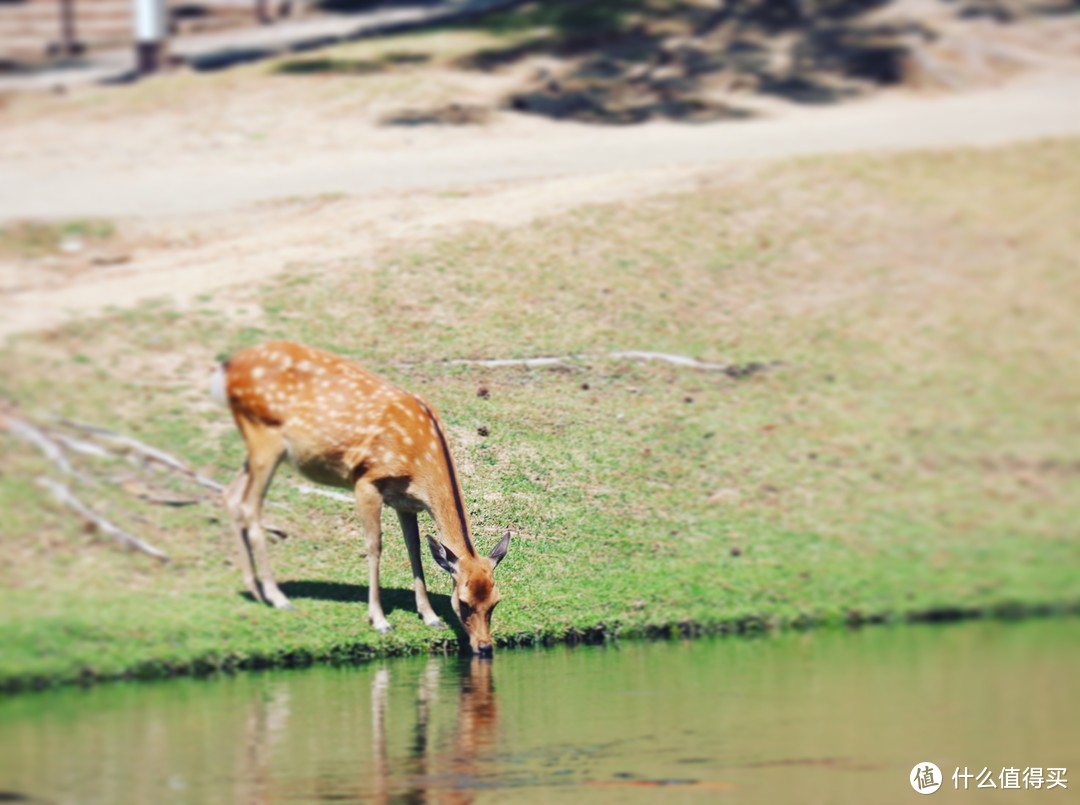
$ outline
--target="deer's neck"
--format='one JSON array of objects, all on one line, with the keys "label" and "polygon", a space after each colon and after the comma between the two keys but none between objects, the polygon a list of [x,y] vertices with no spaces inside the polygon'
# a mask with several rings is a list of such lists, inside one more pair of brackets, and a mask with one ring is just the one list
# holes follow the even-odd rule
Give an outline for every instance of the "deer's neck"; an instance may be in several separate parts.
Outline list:
[{"label": "deer's neck", "polygon": [[472,542],[467,510],[448,441],[441,422],[429,406],[421,400],[420,403],[435,429],[440,455],[436,463],[437,471],[432,473],[428,485],[428,495],[431,513],[444,543],[459,556],[477,556]]}]

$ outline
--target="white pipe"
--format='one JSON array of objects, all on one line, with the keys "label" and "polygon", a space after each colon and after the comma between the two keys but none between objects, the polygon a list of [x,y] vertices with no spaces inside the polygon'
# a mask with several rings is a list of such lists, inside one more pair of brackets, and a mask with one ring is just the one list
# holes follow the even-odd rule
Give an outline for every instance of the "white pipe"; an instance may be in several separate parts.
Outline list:
[{"label": "white pipe", "polygon": [[163,41],[166,35],[167,15],[165,0],[134,0],[134,21],[136,43],[157,43]]}]

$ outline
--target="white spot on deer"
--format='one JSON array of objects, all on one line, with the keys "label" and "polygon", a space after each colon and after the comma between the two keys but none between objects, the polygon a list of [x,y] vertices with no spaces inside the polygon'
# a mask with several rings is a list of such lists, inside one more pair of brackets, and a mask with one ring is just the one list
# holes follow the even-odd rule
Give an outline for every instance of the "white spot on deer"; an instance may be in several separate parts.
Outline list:
[{"label": "white spot on deer", "polygon": [[256,366],[251,373],[251,377],[256,380],[260,379],[265,373],[265,367],[261,366]]}]

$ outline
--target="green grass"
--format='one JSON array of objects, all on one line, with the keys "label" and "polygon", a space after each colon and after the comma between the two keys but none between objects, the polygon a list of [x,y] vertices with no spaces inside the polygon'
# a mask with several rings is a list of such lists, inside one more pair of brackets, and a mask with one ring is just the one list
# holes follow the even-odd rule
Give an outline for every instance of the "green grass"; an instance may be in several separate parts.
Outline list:
[{"label": "green grass", "polygon": [[[512,230],[478,226],[461,236],[342,267],[304,266],[250,291],[246,304],[263,312],[256,323],[235,324],[205,301],[197,311],[150,305],[16,341],[0,360],[0,394],[39,416],[51,411],[116,428],[184,457],[203,471],[225,481],[243,459],[229,416],[206,399],[207,372],[215,357],[267,338],[289,337],[348,354],[435,402],[449,427],[478,544],[487,550],[507,526],[518,534],[498,573],[504,594],[494,628],[503,646],[574,638],[902,619],[953,613],[1015,613],[1073,609],[1080,600],[1080,417],[1075,339],[1080,141],[1055,141],[995,150],[803,160],[708,184],[693,193],[591,208]],[[32,479],[51,470],[30,448],[1,435],[0,522],[7,560],[0,568],[0,685],[332,660],[453,648],[453,634],[427,631],[411,610],[408,563],[395,520],[387,516],[383,568],[395,633],[381,638],[366,625],[362,541],[346,504],[300,495],[287,469],[274,484],[268,517],[291,535],[272,549],[274,567],[299,610],[272,612],[245,599],[217,504],[170,509],[138,502],[111,483],[79,489],[86,499],[174,557],[165,567],[89,534],[44,498]],[[624,348],[669,351],[719,362],[776,364],[746,378],[595,357],[561,370],[490,369],[443,364],[443,358],[603,353]],[[107,478],[140,473],[164,489],[195,491],[168,474],[83,458],[79,465]],[[449,581],[428,562],[428,579],[445,616]]]}]

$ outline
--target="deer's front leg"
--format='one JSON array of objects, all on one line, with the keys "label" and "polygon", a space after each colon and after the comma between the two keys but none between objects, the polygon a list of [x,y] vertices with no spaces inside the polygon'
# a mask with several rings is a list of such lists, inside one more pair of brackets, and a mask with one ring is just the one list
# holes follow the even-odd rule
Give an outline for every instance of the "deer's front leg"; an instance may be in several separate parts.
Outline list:
[{"label": "deer's front leg", "polygon": [[426,625],[437,628],[445,628],[445,624],[441,621],[432,608],[428,596],[422,563],[419,528],[416,514],[411,512],[397,511],[398,518],[401,525],[408,552],[414,580],[414,588],[418,613]]},{"label": "deer's front leg", "polygon": [[233,481],[223,492],[223,498],[233,532],[238,561],[242,574],[245,588],[256,601],[267,603],[257,582],[253,557],[245,526],[241,516],[241,507],[250,479],[246,460],[244,465]]},{"label": "deer's front leg", "polygon": [[392,629],[383,612],[380,596],[379,570],[381,555],[381,515],[382,499],[377,489],[366,481],[359,481],[355,490],[358,512],[367,548],[369,571],[369,621],[378,632],[385,634]]}]

